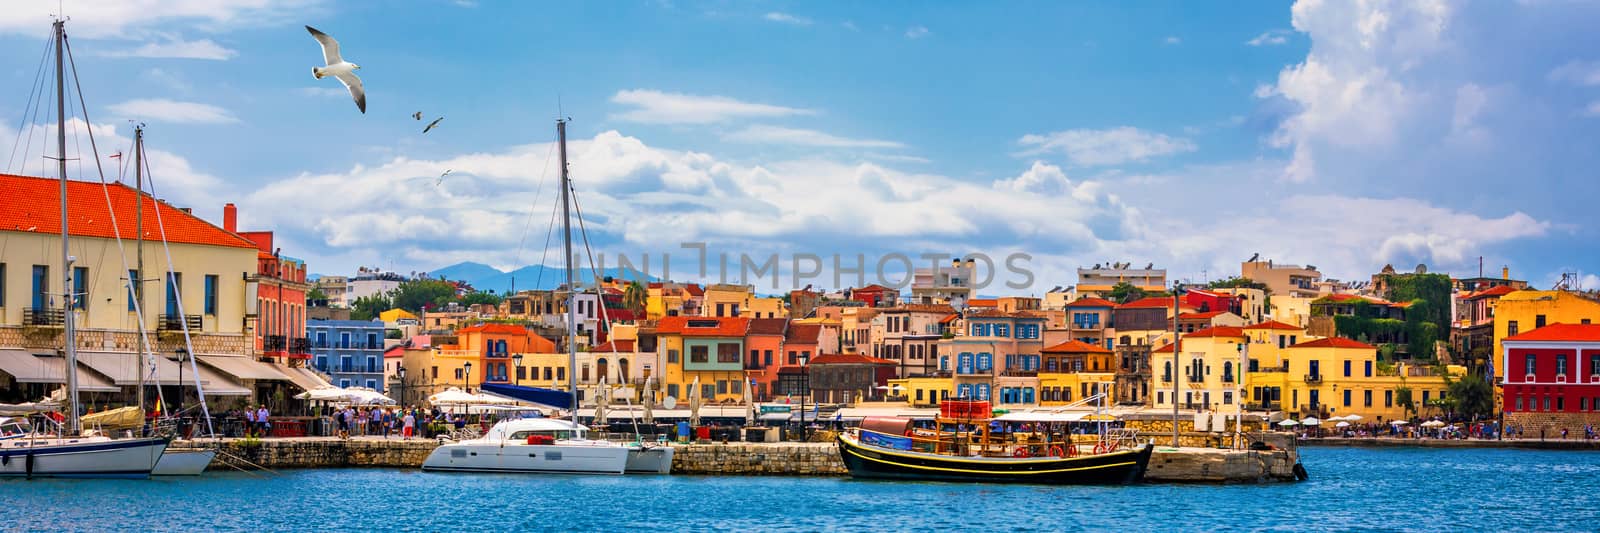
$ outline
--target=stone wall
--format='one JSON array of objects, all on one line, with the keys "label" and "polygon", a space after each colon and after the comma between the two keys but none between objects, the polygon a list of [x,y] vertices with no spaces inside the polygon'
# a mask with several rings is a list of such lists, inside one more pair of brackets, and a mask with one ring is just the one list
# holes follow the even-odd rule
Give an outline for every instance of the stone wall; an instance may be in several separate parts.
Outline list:
[{"label": "stone wall", "polygon": [[1521,427],[1521,438],[1539,438],[1542,429],[1546,438],[1559,438],[1561,429],[1566,428],[1569,432],[1569,437],[1582,438],[1586,423],[1600,429],[1600,412],[1577,413],[1557,412],[1509,412],[1504,414],[1505,422],[1508,427]]},{"label": "stone wall", "polygon": [[1158,447],[1151,458],[1146,475],[1146,481],[1225,483],[1254,483],[1295,480],[1294,466],[1298,461],[1298,454],[1292,450],[1251,451],[1215,450],[1186,448],[1180,450]]},{"label": "stone wall", "polygon": [[836,446],[831,443],[732,443],[728,444],[704,444],[674,445],[673,474],[770,475],[817,476],[842,476],[847,474]]},{"label": "stone wall", "polygon": [[[437,440],[419,439],[407,441],[312,439],[266,439],[262,440],[228,439],[222,442],[220,452],[211,470],[231,470],[230,465],[248,469],[255,469],[250,463],[271,469],[290,468],[387,467],[418,468],[437,445]],[[208,442],[178,441],[170,445],[174,449],[210,447]]]},{"label": "stone wall", "polygon": [[[53,353],[61,348],[63,328],[59,327],[27,326],[0,326],[0,346],[21,348],[41,353]],[[77,333],[77,345],[80,350],[124,352],[133,352],[137,350],[138,335],[136,331],[96,329],[80,329]],[[252,355],[254,350],[254,338],[241,334],[195,332],[190,333],[196,354],[225,354]],[[151,332],[150,339],[156,351],[169,353],[184,345],[182,334],[177,331]]]}]

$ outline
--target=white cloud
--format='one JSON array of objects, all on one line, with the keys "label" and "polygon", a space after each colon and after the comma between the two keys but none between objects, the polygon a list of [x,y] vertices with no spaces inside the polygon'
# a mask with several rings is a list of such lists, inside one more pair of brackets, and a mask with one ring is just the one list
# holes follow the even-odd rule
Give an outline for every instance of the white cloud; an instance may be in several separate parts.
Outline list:
[{"label": "white cloud", "polygon": [[1288,30],[1278,29],[1273,29],[1265,32],[1249,40],[1244,43],[1250,46],[1272,46],[1285,44],[1290,33]]},{"label": "white cloud", "polygon": [[224,47],[209,39],[202,39],[194,41],[187,41],[179,39],[174,39],[161,42],[150,42],[130,50],[115,50],[102,54],[109,57],[175,58],[189,59],[227,60],[237,55],[237,51]]},{"label": "white cloud", "polygon": [[858,26],[852,21],[847,21],[841,22],[841,26],[849,30],[854,31],[859,31]]},{"label": "white cloud", "polygon": [[[294,18],[307,16],[321,0],[239,0],[221,1],[187,0],[76,0],[65,5],[68,17],[67,30],[71,36],[95,39],[104,38],[140,38],[152,27],[170,28],[175,24],[184,24],[212,32],[219,32],[231,28],[280,24]],[[49,16],[58,12],[57,2],[32,2],[25,8],[14,5],[0,11],[0,33],[44,36],[51,32]]]},{"label": "white cloud", "polygon": [[1561,81],[1583,86],[1600,86],[1600,61],[1580,61],[1574,60],[1554,69],[1547,76],[1552,81]]},{"label": "white cloud", "polygon": [[1164,38],[1163,43],[1167,45],[1174,45],[1181,44],[1181,38],[1174,36],[1168,36]]},{"label": "white cloud", "polygon": [[152,68],[142,71],[140,77],[145,80],[163,86],[180,94],[187,94],[191,93],[193,88],[191,84],[181,76],[173,72],[160,68]]},{"label": "white cloud", "polygon": [[919,39],[927,36],[931,34],[931,32],[928,28],[918,25],[920,26],[914,26],[907,29],[904,34],[907,39]]},{"label": "white cloud", "polygon": [[213,124],[233,123],[239,121],[227,110],[213,105],[190,102],[183,102],[164,99],[134,99],[109,106],[109,110],[121,118],[178,123]]},{"label": "white cloud", "polygon": [[756,144],[771,144],[847,148],[903,148],[904,144],[899,142],[883,140],[846,138],[815,130],[790,128],[767,125],[754,125],[723,135],[723,141]]},{"label": "white cloud", "polygon": [[1061,153],[1074,163],[1080,165],[1111,165],[1142,161],[1152,158],[1195,151],[1197,146],[1191,141],[1126,126],[1100,130],[1078,129],[1061,131],[1044,134],[1028,134],[1019,139],[1019,144],[1029,147],[1022,155],[1038,155],[1048,153]]},{"label": "white cloud", "polygon": [[634,122],[658,124],[708,124],[743,118],[765,118],[815,114],[812,110],[768,104],[746,102],[723,96],[704,96],[664,92],[646,89],[621,90],[611,98],[611,102],[636,108],[611,116],[616,119]]},{"label": "white cloud", "polygon": [[769,21],[800,26],[810,26],[813,22],[811,19],[782,12],[769,12],[762,17]]}]

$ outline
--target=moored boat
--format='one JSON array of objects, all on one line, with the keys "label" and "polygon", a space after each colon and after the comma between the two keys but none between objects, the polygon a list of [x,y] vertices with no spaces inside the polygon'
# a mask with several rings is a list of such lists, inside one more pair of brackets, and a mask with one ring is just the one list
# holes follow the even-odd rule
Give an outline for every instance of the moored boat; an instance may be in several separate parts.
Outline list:
[{"label": "moored boat", "polygon": [[[1069,433],[1062,432],[1060,439],[1052,440],[1048,431],[1041,440],[1037,434],[1024,438],[998,438],[990,431],[987,402],[959,402],[960,418],[940,416],[933,431],[913,429],[911,419],[889,417],[865,419],[862,426],[839,435],[836,442],[846,468],[854,478],[1011,483],[1069,484],[1129,484],[1142,479],[1153,450],[1152,444],[1138,442],[1133,433],[1111,432],[1099,437],[1091,444],[1074,441]],[[944,413],[951,413],[952,402],[946,402]]]},{"label": "moored boat", "polygon": [[588,428],[567,420],[542,418],[526,418],[498,422],[481,438],[443,444],[433,450],[421,467],[426,471],[453,471],[519,473],[622,474],[626,472],[633,448],[619,443],[587,439]]}]

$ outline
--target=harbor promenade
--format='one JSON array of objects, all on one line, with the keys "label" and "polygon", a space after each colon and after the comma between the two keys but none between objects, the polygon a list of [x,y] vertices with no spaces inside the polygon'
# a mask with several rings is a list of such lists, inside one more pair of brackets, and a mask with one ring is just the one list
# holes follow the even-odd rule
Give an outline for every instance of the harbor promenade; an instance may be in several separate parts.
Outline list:
[{"label": "harbor promenade", "polygon": [[[221,439],[221,452],[210,469],[219,471],[236,470],[310,468],[418,468],[439,442],[433,439],[402,440],[393,438],[358,437],[345,440],[329,437],[298,437],[262,439]],[[841,476],[848,475],[833,443],[706,443],[702,444],[674,444],[673,475]],[[1290,448],[1264,451],[1158,446],[1151,460],[1145,480],[1155,482],[1222,483],[1252,483],[1295,480],[1293,466],[1298,463],[1298,452]],[[176,450],[210,447],[212,442],[179,440],[170,446]]]}]

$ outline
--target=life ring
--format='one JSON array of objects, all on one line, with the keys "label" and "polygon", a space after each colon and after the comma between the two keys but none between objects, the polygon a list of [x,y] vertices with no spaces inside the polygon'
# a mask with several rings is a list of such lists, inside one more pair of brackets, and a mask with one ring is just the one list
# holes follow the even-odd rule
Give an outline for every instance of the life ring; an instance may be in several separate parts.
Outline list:
[{"label": "life ring", "polygon": [[1050,448],[1050,455],[1054,457],[1067,457],[1067,453],[1062,446],[1057,445]]},{"label": "life ring", "polygon": [[1027,447],[1019,447],[1014,451],[1013,456],[1017,458],[1027,458],[1032,456]]},{"label": "life ring", "polygon": [[1105,453],[1108,451],[1105,442],[1098,442],[1093,449],[1093,453],[1097,455]]}]

